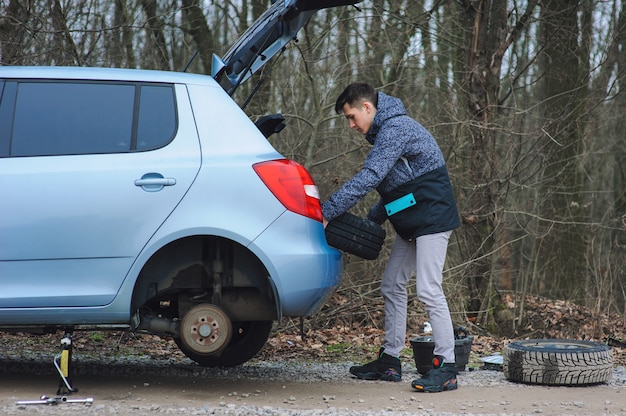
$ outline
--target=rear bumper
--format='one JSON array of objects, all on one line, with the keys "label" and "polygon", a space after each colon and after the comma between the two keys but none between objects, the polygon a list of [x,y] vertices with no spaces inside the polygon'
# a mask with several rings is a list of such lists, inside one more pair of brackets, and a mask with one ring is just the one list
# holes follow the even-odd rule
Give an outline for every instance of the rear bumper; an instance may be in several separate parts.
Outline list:
[{"label": "rear bumper", "polygon": [[281,316],[309,316],[316,313],[340,284],[342,271],[342,254],[327,244],[322,224],[318,222],[287,211],[251,243],[250,247],[258,256],[265,265],[276,290]]}]

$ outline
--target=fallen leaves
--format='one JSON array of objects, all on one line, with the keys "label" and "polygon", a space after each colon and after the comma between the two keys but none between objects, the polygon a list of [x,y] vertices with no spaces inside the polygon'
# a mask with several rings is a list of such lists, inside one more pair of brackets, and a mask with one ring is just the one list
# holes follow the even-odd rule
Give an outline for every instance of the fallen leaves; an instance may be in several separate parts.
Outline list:
[{"label": "fallen leaves", "polygon": [[[384,334],[379,321],[365,325],[361,315],[358,320],[347,321],[345,315],[338,315],[336,320],[327,319],[322,322],[313,318],[301,324],[300,320],[286,319],[276,326],[266,344],[255,359],[276,361],[293,359],[334,362],[341,361],[361,362],[373,358],[383,341]],[[524,324],[515,339],[544,338],[579,339],[605,342],[610,338],[623,341],[626,337],[626,317],[596,313],[578,305],[563,301],[530,296],[524,299]],[[140,335],[117,331],[75,331],[73,339],[76,356],[94,354],[113,357],[117,354],[130,354],[147,355],[157,359],[170,359],[183,356],[173,341],[156,336]],[[55,334],[37,335],[0,333],[6,349],[18,352],[25,349],[49,354],[58,352],[61,332]],[[471,328],[478,328],[470,322],[465,323],[474,337],[470,361],[502,351],[504,345],[512,340],[490,336]],[[412,337],[410,333],[424,327],[422,322],[414,319],[410,324],[406,347],[402,354],[404,359],[412,359],[412,351],[408,340]],[[626,348],[612,346],[615,365],[626,365]],[[370,316],[381,318],[382,312],[374,309],[383,307],[381,303],[375,305],[371,304]],[[344,307],[357,308],[344,302]]]}]

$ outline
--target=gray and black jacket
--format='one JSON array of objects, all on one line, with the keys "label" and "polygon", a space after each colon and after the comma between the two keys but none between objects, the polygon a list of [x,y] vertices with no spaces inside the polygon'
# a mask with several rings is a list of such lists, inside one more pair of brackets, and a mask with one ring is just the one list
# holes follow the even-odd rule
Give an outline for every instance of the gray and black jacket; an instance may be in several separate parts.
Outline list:
[{"label": "gray and black jacket", "polygon": [[[400,99],[378,92],[378,100],[377,111],[371,127],[365,137],[373,146],[360,171],[322,204],[323,215],[329,221],[345,212],[353,206],[369,192],[376,189],[382,198],[369,211],[367,218],[381,224],[388,218],[399,235],[406,239],[411,239],[419,236],[452,230],[460,226],[458,213],[443,155],[433,136],[419,123],[407,115],[405,108]],[[413,195],[414,205],[388,216],[385,205],[409,194]]]}]

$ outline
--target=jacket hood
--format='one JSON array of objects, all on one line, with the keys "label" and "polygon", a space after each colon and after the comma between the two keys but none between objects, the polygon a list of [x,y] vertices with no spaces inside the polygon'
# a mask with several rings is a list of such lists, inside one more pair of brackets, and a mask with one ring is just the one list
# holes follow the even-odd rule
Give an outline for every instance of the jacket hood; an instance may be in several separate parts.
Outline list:
[{"label": "jacket hood", "polygon": [[377,111],[371,126],[365,138],[370,144],[374,144],[376,136],[382,125],[389,119],[400,116],[406,116],[407,114],[405,107],[400,99],[385,94],[379,91],[376,96],[378,96]]}]

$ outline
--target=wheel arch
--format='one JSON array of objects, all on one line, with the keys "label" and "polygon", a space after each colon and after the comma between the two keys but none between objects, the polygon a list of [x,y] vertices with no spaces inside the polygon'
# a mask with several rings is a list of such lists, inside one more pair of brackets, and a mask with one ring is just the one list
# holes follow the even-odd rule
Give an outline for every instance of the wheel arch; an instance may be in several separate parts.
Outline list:
[{"label": "wheel arch", "polygon": [[153,253],[143,266],[134,284],[131,302],[131,313],[135,314],[142,308],[149,308],[153,314],[163,314],[170,318],[177,318],[193,306],[195,301],[214,303],[223,308],[232,320],[277,320],[281,314],[280,303],[277,290],[267,269],[256,255],[242,244],[224,237],[205,235],[184,236],[168,243]]}]

